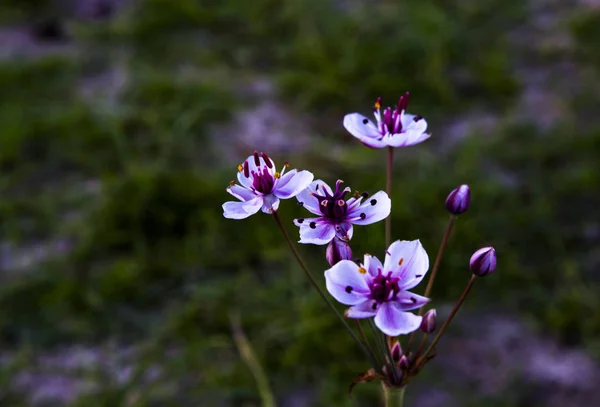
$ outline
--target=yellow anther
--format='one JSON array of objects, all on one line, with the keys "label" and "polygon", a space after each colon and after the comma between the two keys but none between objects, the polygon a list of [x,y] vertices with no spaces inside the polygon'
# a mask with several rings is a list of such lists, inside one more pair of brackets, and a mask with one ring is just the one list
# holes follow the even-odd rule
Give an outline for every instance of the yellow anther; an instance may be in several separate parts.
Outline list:
[{"label": "yellow anther", "polygon": [[401,266],[402,266],[402,265],[404,262],[404,258],[400,258],[398,265]]},{"label": "yellow anther", "polygon": [[367,270],[363,267],[359,267],[358,269],[359,273],[364,274],[368,273],[367,272]]},{"label": "yellow anther", "polygon": [[289,168],[290,166],[289,162],[285,162],[284,165],[286,168]]},{"label": "yellow anther", "polygon": [[281,175],[280,174],[279,172],[275,172],[274,174],[274,178],[277,179],[279,179]]},{"label": "yellow anther", "polygon": [[229,186],[229,187],[233,187],[235,185],[235,181],[234,180],[230,181]]},{"label": "yellow anther", "polygon": [[374,106],[376,109],[380,109],[381,108],[381,104],[380,104],[379,100],[377,100],[374,105]]},{"label": "yellow anther", "polygon": [[241,172],[243,171],[243,165],[239,164],[241,165],[238,165],[238,171]]}]

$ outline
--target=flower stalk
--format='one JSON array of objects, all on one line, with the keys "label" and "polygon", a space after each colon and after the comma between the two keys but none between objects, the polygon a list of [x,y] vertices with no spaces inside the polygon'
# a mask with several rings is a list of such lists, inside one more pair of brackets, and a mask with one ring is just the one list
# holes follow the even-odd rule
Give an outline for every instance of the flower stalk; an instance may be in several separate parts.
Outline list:
[{"label": "flower stalk", "polygon": [[[433,285],[434,280],[441,262],[442,256],[447,246],[448,241],[454,226],[454,224],[457,216],[451,215],[445,230],[444,235],[437,254],[436,259],[429,278],[428,283],[425,290],[424,297],[429,298]],[[410,347],[415,335],[416,331],[411,333],[408,339],[407,344],[407,348]],[[424,308],[420,308],[418,315],[420,316],[424,313]]]},{"label": "flower stalk", "polygon": [[273,211],[273,216],[278,226],[282,232],[286,241],[298,263],[306,275],[313,286],[318,292],[321,297],[342,323],[353,339],[367,357],[372,365],[377,369],[379,369],[374,358],[374,356],[368,347],[368,345],[364,345],[355,334],[343,317],[324,293],[309,270],[290,238],[289,235],[282,222],[277,211]]},{"label": "flower stalk", "polygon": [[[392,187],[393,162],[393,156],[394,150],[392,146],[388,146],[387,151],[387,167],[386,190],[388,197],[391,197]],[[391,214],[385,218],[385,243],[386,247],[389,247],[391,243]]]},{"label": "flower stalk", "polygon": [[383,404],[387,407],[404,407],[404,399],[405,387],[398,389],[391,389],[383,384],[383,389],[385,404]]},{"label": "flower stalk", "polygon": [[454,306],[448,317],[433,340],[432,342],[422,356],[420,356],[415,365],[418,369],[422,363],[427,360],[427,356],[431,353],[441,338],[450,323],[462,305],[473,286],[478,276],[472,275],[470,280],[457,302]]}]

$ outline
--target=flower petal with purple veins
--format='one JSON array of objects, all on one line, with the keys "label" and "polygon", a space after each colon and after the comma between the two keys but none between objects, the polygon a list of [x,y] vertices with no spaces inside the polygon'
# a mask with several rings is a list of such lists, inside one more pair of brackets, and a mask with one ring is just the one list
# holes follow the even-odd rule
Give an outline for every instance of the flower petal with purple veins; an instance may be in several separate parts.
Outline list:
[{"label": "flower petal with purple veins", "polygon": [[373,148],[378,148],[387,147],[386,143],[380,140],[382,135],[376,125],[373,121],[358,113],[351,113],[353,114],[348,114],[344,117],[343,124],[347,131],[366,145]]},{"label": "flower petal with purple veins", "polygon": [[408,291],[401,291],[396,295],[396,300],[399,305],[399,308],[403,311],[407,311],[419,308],[426,304],[430,302],[430,299],[426,297],[418,295]]},{"label": "flower petal with purple veins", "polygon": [[369,274],[370,275],[374,277],[374,276],[378,275],[380,270],[383,271],[383,266],[377,257],[368,254],[364,254],[364,261],[363,265]]},{"label": "flower petal with purple veins", "polygon": [[227,202],[222,205],[224,211],[223,216],[230,219],[243,219],[248,217],[256,213],[260,210],[263,205],[263,197],[257,197],[251,200],[242,202]]},{"label": "flower petal with purple veins", "polygon": [[305,189],[298,194],[296,198],[303,206],[313,214],[321,216],[322,214],[320,208],[319,201],[312,195],[315,193],[320,194],[320,195],[324,193],[323,190],[333,196],[333,192],[331,189],[324,181],[320,180],[315,180]]},{"label": "flower petal with purple veins", "polygon": [[335,225],[336,236],[340,239],[346,241],[348,241],[352,239],[353,233],[353,227],[351,223],[347,222],[342,222],[342,223]]},{"label": "flower petal with purple veins", "polygon": [[410,333],[419,329],[422,319],[422,317],[413,314],[409,312],[404,312],[396,302],[387,302],[380,305],[374,320],[377,327],[384,333],[389,336],[396,336]]},{"label": "flower petal with purple veins", "polygon": [[347,309],[344,314],[348,318],[354,318],[354,319],[374,317],[377,313],[377,309],[378,305],[376,301],[372,300],[368,300],[364,302],[353,306]]},{"label": "flower petal with purple veins", "polygon": [[252,188],[254,176],[250,172],[248,177],[246,177],[243,170],[242,171],[238,171],[237,176],[238,182],[244,187],[248,189]]},{"label": "flower petal with purple veins", "polygon": [[273,193],[278,197],[282,199],[287,199],[296,196],[310,185],[314,178],[313,174],[308,171],[303,171],[297,172],[293,170],[286,173],[279,179],[275,182],[274,191]]},{"label": "flower petal with purple veins", "polygon": [[236,184],[229,187],[225,190],[233,196],[242,201],[247,201],[255,198],[256,194],[249,190]]},{"label": "flower petal with purple veins", "polygon": [[349,211],[347,216],[350,222],[357,225],[366,225],[374,223],[384,219],[390,214],[391,208],[391,201],[387,194],[383,191],[381,191],[368,198],[359,206]]},{"label": "flower petal with purple veins", "polygon": [[400,279],[398,285],[401,290],[405,290],[413,288],[421,281],[428,270],[429,266],[429,260],[427,254],[419,240],[412,241],[396,241],[392,243],[388,249],[385,259],[384,268],[386,272],[392,271],[394,276]]},{"label": "flower petal with purple veins", "polygon": [[322,218],[302,218],[294,220],[294,224],[300,227],[300,238],[299,243],[305,243],[321,245],[328,244],[335,235],[335,228],[333,224]]},{"label": "flower petal with purple veins", "polygon": [[263,203],[262,208],[261,208],[264,213],[271,214],[276,211],[277,211],[278,208],[280,203],[280,199],[273,195],[268,195],[263,198]]},{"label": "flower petal with purple veins", "polygon": [[[268,166],[266,160],[261,156],[257,154],[255,158],[255,155],[250,155],[246,160],[248,163],[249,171],[250,173],[255,172],[259,169],[263,170],[266,166],[268,171],[272,176],[275,172],[275,168],[273,160],[269,158],[271,166]],[[259,165],[255,165],[257,160],[258,160]]]},{"label": "flower petal with purple veins", "polygon": [[361,272],[362,271],[357,264],[349,260],[342,260],[331,268],[325,271],[326,287],[330,294],[339,302],[346,305],[356,305],[362,303],[367,300],[370,293],[370,289],[367,282],[366,275]]}]

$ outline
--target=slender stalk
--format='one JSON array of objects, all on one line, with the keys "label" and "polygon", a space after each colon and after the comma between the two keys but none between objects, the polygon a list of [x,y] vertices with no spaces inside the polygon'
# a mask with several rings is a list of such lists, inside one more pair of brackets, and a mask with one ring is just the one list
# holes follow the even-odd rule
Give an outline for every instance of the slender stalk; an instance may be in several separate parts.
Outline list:
[{"label": "slender stalk", "polygon": [[424,334],[420,344],[415,353],[414,359],[418,358],[420,354],[423,349],[426,342],[426,340],[428,336],[425,332]]},{"label": "slender stalk", "polygon": [[277,212],[278,211],[273,212],[273,216],[278,226],[281,230],[287,243],[299,264],[302,269],[315,289],[317,290],[321,297],[342,323],[353,339],[369,360],[378,373],[382,371],[371,355],[372,353],[366,345],[363,345],[346,321],[322,290],[311,273],[294,245]]},{"label": "slender stalk", "polygon": [[[393,154],[394,150],[393,147],[388,146],[387,153],[387,167],[386,188],[386,192],[388,196],[391,200],[392,184]],[[385,239],[386,249],[391,243],[391,213],[385,220]]]},{"label": "slender stalk", "polygon": [[404,400],[405,386],[400,389],[391,389],[382,384],[383,389],[385,404],[386,407],[404,407]]},{"label": "slender stalk", "polygon": [[392,355],[390,349],[387,345],[387,341],[385,339],[385,335],[382,335],[377,329],[374,323],[373,319],[369,319],[369,324],[371,328],[374,338],[380,354],[382,355],[384,361],[383,365],[388,366],[388,371],[391,371],[394,381],[398,380],[397,374],[397,370],[393,361]]},{"label": "slender stalk", "polygon": [[[433,283],[437,273],[441,260],[443,254],[445,250],[457,216],[451,215],[448,223],[439,249],[437,255],[433,268],[428,281],[424,295],[427,298],[430,294],[432,289]],[[424,307],[421,307],[419,311],[419,315],[422,315],[424,311]]]},{"label": "slender stalk", "polygon": [[429,354],[435,347],[439,341],[441,337],[456,314],[468,295],[474,284],[477,278],[474,274],[470,280],[457,302],[454,306],[448,317],[442,326],[432,342],[422,356],[418,359],[416,364],[417,366],[425,360]]},{"label": "slender stalk", "polygon": [[275,400],[273,394],[270,389],[267,377],[257,358],[253,349],[250,343],[246,337],[242,329],[239,315],[235,314],[230,314],[230,322],[234,340],[242,359],[246,364],[252,373],[256,381],[258,389],[262,402],[262,407],[275,407]]},{"label": "slender stalk", "polygon": [[379,360],[375,355],[373,352],[372,348],[371,348],[364,332],[361,325],[360,319],[355,319],[357,327],[357,329],[361,338],[364,343],[366,348],[370,354],[373,360],[376,361],[376,362],[379,367]]},{"label": "slender stalk", "polygon": [[[445,230],[442,241],[438,250],[435,262],[429,277],[427,285],[425,291],[424,296],[428,298],[431,292],[435,278],[441,262],[442,256],[445,250],[454,225],[456,219],[456,215],[451,215]],[[416,330],[415,332],[411,333],[408,339],[407,344],[407,350],[409,349],[415,335]],[[425,309],[425,307],[421,307],[417,315],[422,316]]]}]

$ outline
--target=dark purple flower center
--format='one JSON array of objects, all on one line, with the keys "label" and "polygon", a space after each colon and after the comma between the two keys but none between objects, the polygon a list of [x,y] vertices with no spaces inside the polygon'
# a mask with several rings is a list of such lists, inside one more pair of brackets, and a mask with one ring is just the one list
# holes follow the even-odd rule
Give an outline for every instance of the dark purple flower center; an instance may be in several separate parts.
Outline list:
[{"label": "dark purple flower center", "polygon": [[313,195],[319,202],[320,210],[324,217],[334,220],[339,221],[345,220],[347,209],[347,205],[345,197],[349,190],[348,188],[342,190],[341,185],[343,181],[339,180],[336,183],[336,188],[332,196],[325,188],[321,188],[323,195],[315,193]]},{"label": "dark purple flower center", "polygon": [[392,277],[392,271],[388,272],[387,275],[383,275],[381,269],[380,269],[377,276],[372,280],[370,284],[371,294],[371,298],[379,303],[388,302],[386,301],[394,300],[396,296],[400,291],[399,284],[399,277]]},{"label": "dark purple flower center", "polygon": [[[401,133],[403,129],[402,125],[401,116],[402,111],[405,111],[407,107],[409,98],[409,92],[406,92],[405,95],[400,97],[397,106],[395,110],[393,110],[389,107],[384,110],[383,113],[380,124],[381,128],[379,129],[382,135],[389,133],[393,134],[397,134]],[[376,114],[378,113],[381,105],[381,101],[379,97],[374,108]]]},{"label": "dark purple flower center", "polygon": [[264,168],[259,168],[255,171],[251,172],[253,176],[253,188],[258,192],[265,194],[270,194],[273,188],[275,180],[273,176],[268,170],[267,166],[262,167]]}]

